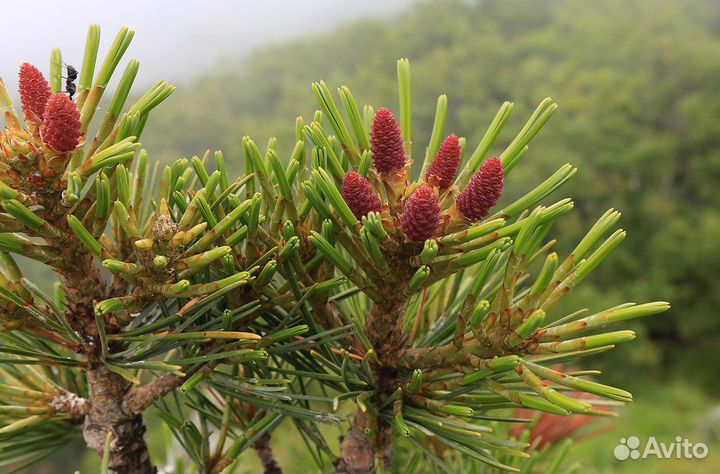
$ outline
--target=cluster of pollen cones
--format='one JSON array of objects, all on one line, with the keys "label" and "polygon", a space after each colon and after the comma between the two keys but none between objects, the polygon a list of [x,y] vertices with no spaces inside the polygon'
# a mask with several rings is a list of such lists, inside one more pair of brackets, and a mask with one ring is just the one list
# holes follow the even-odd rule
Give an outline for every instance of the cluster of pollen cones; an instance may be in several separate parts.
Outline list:
[{"label": "cluster of pollen cones", "polygon": [[24,118],[27,125],[27,130],[10,113],[6,114],[7,131],[0,133],[0,169],[8,177],[7,184],[18,189],[24,189],[32,194],[41,189],[52,187],[52,183],[60,183],[72,153],[81,144],[83,135],[80,114],[75,103],[64,93],[52,93],[49,83],[40,71],[33,65],[26,63],[21,66],[19,74],[19,89]]},{"label": "cluster of pollen cones", "polygon": [[[380,179],[374,184],[356,171],[349,172],[343,180],[342,189],[343,196],[353,214],[359,219],[371,212],[382,212],[386,208],[389,214],[394,202],[387,202],[385,206],[380,197],[384,193],[392,201],[392,196],[401,196],[398,206],[398,227],[409,241],[421,242],[436,236],[447,222],[460,220],[468,223],[484,219],[500,198],[504,184],[504,170],[500,159],[496,157],[489,158],[472,177],[462,191],[453,185],[460,165],[462,152],[460,141],[456,135],[451,134],[441,144],[425,175],[418,184],[408,185],[406,176],[411,161],[406,158],[404,142],[399,124],[389,109],[381,108],[375,114],[371,130],[372,160],[375,172]],[[444,213],[441,207],[442,199],[455,200]]]}]

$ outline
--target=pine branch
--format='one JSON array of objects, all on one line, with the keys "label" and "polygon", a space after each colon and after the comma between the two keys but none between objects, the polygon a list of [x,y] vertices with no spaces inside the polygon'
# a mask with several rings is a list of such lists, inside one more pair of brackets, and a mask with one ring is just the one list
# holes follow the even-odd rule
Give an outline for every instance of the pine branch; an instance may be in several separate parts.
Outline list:
[{"label": "pine branch", "polygon": [[273,451],[270,445],[270,435],[266,433],[257,440],[253,445],[253,447],[261,461],[264,474],[282,474],[283,472],[273,453]]},{"label": "pine branch", "polygon": [[[100,454],[109,472],[155,473],[145,441],[143,414],[152,406],[182,450],[177,464],[201,473],[228,470],[247,448],[255,448],[267,472],[281,472],[269,446],[269,433],[287,417],[299,428],[320,468],[332,452],[316,423],[338,423],[341,403],[358,407],[335,464],[337,472],[383,472],[410,450],[415,463],[423,458],[445,472],[458,454],[492,469],[517,470],[529,444],[488,434],[488,426],[518,421],[497,409],[518,408],[555,414],[609,415],[602,407],[632,401],[630,393],[585,378],[596,373],[556,367],[557,363],[597,354],[636,337],[634,331],[604,329],[610,325],[667,311],[669,303],[626,304],[595,313],[554,314],[557,304],[609,256],[625,237],[616,210],[606,212],[564,260],[553,251],[556,241],[548,238],[555,223],[574,208],[569,198],[544,206],[545,199],[573,177],[577,169],[568,163],[512,203],[501,200],[511,172],[529,152],[528,146],[557,109],[551,98],[544,99],[498,157],[487,157],[507,122],[513,104],[503,104],[463,168],[459,169],[467,141],[452,134],[446,137],[447,97],[440,95],[421,175],[412,176],[412,85],[409,61],[398,61],[399,120],[389,108],[359,107],[347,86],[337,89],[348,125],[324,81],[312,85],[320,108],[309,121],[298,118],[293,152],[284,160],[274,137],[263,152],[249,136],[242,140],[247,175],[232,180],[222,152],[177,161],[149,174],[148,158],[139,141],[151,110],[170,96],[175,88],[160,80],[123,113],[139,64],[131,60],[98,127],[91,124],[99,103],[134,34],[123,27],[96,73],[100,28],[90,27],[76,102],[59,92],[62,53],[54,51],[49,83],[33,65],[23,65],[20,76],[23,124],[0,81],[0,105],[6,112],[6,129],[0,135],[0,294],[1,354],[0,451],[16,452],[13,443],[36,447],[57,431],[60,442],[72,437],[80,420],[86,445]],[[23,275],[12,254],[44,263],[60,277],[53,297],[46,295]]]}]

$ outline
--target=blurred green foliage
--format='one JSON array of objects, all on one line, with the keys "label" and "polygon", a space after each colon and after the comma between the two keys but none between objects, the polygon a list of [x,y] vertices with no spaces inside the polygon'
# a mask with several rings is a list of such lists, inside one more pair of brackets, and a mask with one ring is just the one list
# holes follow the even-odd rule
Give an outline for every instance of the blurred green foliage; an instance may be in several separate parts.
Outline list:
[{"label": "blurred green foliage", "polygon": [[234,67],[227,64],[179,91],[174,99],[155,115],[143,142],[157,159],[171,159],[220,147],[239,172],[242,136],[248,134],[260,141],[276,135],[286,155],[293,140],[295,115],[311,118],[314,107],[309,83],[322,77],[332,87],[349,83],[358,102],[397,109],[395,59],[408,56],[413,68],[415,149],[423,150],[429,138],[436,96],[447,92],[450,106],[446,131],[466,137],[471,148],[475,146],[502,100],[517,103],[507,134],[514,133],[537,101],[551,95],[561,108],[531,148],[523,166],[512,175],[508,193],[537,184],[560,165],[571,161],[581,171],[564,192],[576,199],[576,212],[561,222],[560,233],[579,236],[608,207],[615,206],[624,212],[623,225],[630,233],[626,242],[592,279],[593,286],[578,293],[571,302],[599,308],[633,297],[638,300],[667,299],[674,305],[671,313],[636,324],[645,337],[603,360],[616,366],[605,381],[637,386],[647,379],[636,374],[660,377],[682,374],[717,389],[720,372],[718,364],[709,365],[720,342],[720,293],[715,287],[720,269],[720,196],[715,190],[720,174],[720,96],[717,91],[720,63],[720,4],[707,0],[606,0],[590,2],[575,0],[424,1],[403,14],[381,21],[362,20],[346,26],[325,25],[323,32],[303,40],[263,49]]}]

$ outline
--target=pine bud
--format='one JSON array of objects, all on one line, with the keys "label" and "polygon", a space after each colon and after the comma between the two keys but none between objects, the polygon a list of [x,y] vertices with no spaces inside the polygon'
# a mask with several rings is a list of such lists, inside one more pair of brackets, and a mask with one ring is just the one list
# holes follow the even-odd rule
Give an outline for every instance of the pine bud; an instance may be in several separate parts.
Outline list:
[{"label": "pine bud", "polygon": [[405,155],[402,134],[398,123],[389,109],[385,108],[380,108],[376,113],[373,120],[371,136],[373,162],[377,171],[381,173],[402,170],[405,165]]},{"label": "pine bud", "polygon": [[170,216],[166,215],[158,215],[155,220],[152,227],[152,235],[156,240],[163,241],[168,241],[177,233],[179,229],[178,225],[174,222]]},{"label": "pine bud", "polygon": [[52,93],[49,84],[40,71],[34,66],[28,63],[23,63],[20,69],[19,76],[19,90],[23,110],[27,112],[32,112],[36,115],[38,119],[42,119],[45,111],[48,100]]},{"label": "pine bud", "polygon": [[456,203],[458,208],[465,218],[475,221],[481,219],[486,216],[499,199],[504,185],[504,170],[500,159],[496,157],[492,157],[485,162],[477,173],[475,173],[467,186],[458,197]]},{"label": "pine bud", "polygon": [[425,179],[429,182],[431,176],[435,176],[439,181],[439,187],[442,192],[451,186],[458,169],[460,161],[461,149],[458,137],[454,134],[450,134],[442,143],[436,155],[427,172]]},{"label": "pine bud", "polygon": [[379,212],[381,208],[381,203],[378,197],[373,191],[369,181],[355,171],[350,171],[344,178],[342,184],[342,194],[348,206],[357,219],[361,219],[370,212]]},{"label": "pine bud", "polygon": [[75,104],[64,94],[59,93],[52,95],[48,101],[46,109],[43,118],[43,125],[41,131],[42,138],[45,144],[57,152],[64,153],[74,150],[80,142],[81,132],[81,128],[80,115]]},{"label": "pine bud", "polygon": [[423,186],[415,191],[405,204],[403,214],[401,220],[403,231],[409,240],[422,242],[430,238],[435,234],[440,222],[440,213],[439,198],[433,187],[429,186]]}]

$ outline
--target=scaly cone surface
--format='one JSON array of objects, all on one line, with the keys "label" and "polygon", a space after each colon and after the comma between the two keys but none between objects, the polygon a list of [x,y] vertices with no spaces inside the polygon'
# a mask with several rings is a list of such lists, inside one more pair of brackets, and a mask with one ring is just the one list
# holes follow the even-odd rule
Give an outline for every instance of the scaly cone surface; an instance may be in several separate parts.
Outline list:
[{"label": "scaly cone surface", "polygon": [[382,107],[375,114],[372,126],[371,139],[373,163],[377,171],[381,173],[385,173],[393,171],[399,171],[403,169],[406,161],[404,149],[402,133],[399,124],[389,109]]},{"label": "scaly cone surface", "polygon": [[432,176],[436,177],[439,181],[439,187],[442,192],[451,186],[456,175],[460,162],[461,149],[459,139],[455,134],[450,134],[442,143],[433,161],[430,166],[424,179],[429,183]]},{"label": "scaly cone surface", "polygon": [[51,89],[48,82],[40,71],[34,66],[28,63],[23,63],[19,72],[19,89],[22,107],[25,112],[31,111],[38,119],[42,119],[48,100],[51,95]]},{"label": "scaly cone surface", "polygon": [[406,203],[404,209],[401,220],[403,231],[409,240],[413,241],[422,242],[430,238],[435,234],[440,222],[440,213],[439,198],[435,190],[430,186],[423,186],[416,190]]},{"label": "scaly cone surface", "polygon": [[370,212],[378,212],[381,208],[381,203],[378,197],[374,192],[368,180],[355,171],[348,172],[343,180],[341,189],[344,198],[354,215],[359,219],[365,216]]},{"label": "scaly cone surface", "polygon": [[492,157],[483,164],[478,172],[474,174],[466,188],[461,192],[456,201],[458,208],[465,218],[469,220],[474,221],[484,218],[495,205],[499,199],[504,186],[504,170],[500,159],[496,157]]},{"label": "scaly cone surface", "polygon": [[43,118],[43,124],[41,130],[42,139],[46,145],[56,152],[65,153],[72,151],[79,145],[82,134],[81,129],[80,114],[74,102],[69,99],[66,95],[62,93],[52,95],[48,101]]}]

